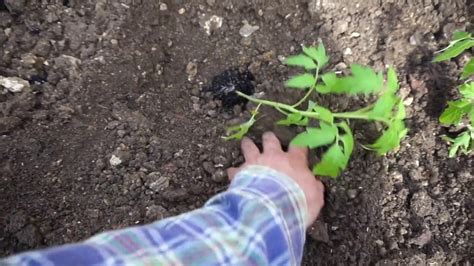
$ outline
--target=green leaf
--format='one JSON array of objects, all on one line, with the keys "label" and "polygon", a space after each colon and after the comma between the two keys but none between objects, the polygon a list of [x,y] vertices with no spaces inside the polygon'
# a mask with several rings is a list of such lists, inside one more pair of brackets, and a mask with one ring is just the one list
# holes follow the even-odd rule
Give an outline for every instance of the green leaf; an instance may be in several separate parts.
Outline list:
[{"label": "green leaf", "polygon": [[329,59],[329,58],[326,53],[325,47],[321,42],[318,47],[303,47],[303,52],[310,57],[316,61],[319,69],[321,69],[328,63]]},{"label": "green leaf", "polygon": [[343,169],[345,169],[346,168],[353,151],[354,145],[354,138],[352,132],[350,128],[346,122],[342,122],[338,124],[343,130],[347,133],[341,136],[340,137],[340,138],[344,145],[344,153],[346,157],[346,159],[345,164]]},{"label": "green leaf", "polygon": [[397,111],[394,118],[397,120],[404,120],[406,117],[406,110],[403,102],[400,98],[399,101],[397,105]]},{"label": "green leaf", "polygon": [[384,155],[389,152],[399,147],[401,141],[406,135],[408,131],[405,126],[403,120],[394,120],[388,128],[384,132],[381,137],[378,138],[374,144],[367,146],[372,149],[373,149],[380,155]]},{"label": "green leaf", "polygon": [[399,89],[399,85],[397,75],[395,71],[392,67],[390,67],[387,72],[387,91],[391,93],[395,93]]},{"label": "green leaf", "polygon": [[342,94],[342,93],[355,95],[363,93],[364,94],[375,93],[381,90],[383,83],[383,75],[372,70],[371,68],[353,64],[351,67],[352,72],[352,76],[338,78],[335,73],[330,72],[322,75],[322,80],[324,83],[324,85],[318,85],[316,88],[317,91],[321,93],[333,93]]},{"label": "green leaf", "polygon": [[313,168],[313,174],[320,176],[328,176],[334,178],[338,176],[345,167],[347,159],[340,146],[336,142],[328,149],[326,153],[324,153],[322,158],[320,162]]},{"label": "green leaf", "polygon": [[331,111],[328,109],[321,106],[314,106],[313,109],[316,112],[320,115],[320,118],[321,120],[330,124],[333,124],[334,120],[334,117]]},{"label": "green leaf", "polygon": [[448,137],[444,137],[444,139],[452,143],[452,145],[449,151],[449,157],[451,158],[455,157],[459,150],[460,148],[463,153],[467,154],[471,151],[470,144],[472,140],[470,135],[468,131],[465,131],[465,132],[461,134],[454,139]]},{"label": "green leaf", "polygon": [[452,39],[453,41],[457,41],[468,38],[471,38],[471,34],[467,32],[461,31],[457,31],[453,33]]},{"label": "green leaf", "polygon": [[312,87],[315,83],[315,79],[313,76],[313,75],[307,73],[305,74],[304,74],[292,77],[292,78],[285,83],[286,86],[292,88],[303,89]]},{"label": "green leaf", "polygon": [[473,128],[474,126],[474,106],[473,106],[470,111],[468,116],[469,116],[470,123]]},{"label": "green leaf", "polygon": [[290,113],[292,114],[288,114],[287,118],[279,121],[278,120],[277,125],[287,126],[294,125],[303,126],[307,126],[309,121],[310,120],[306,117],[304,117],[299,113]]},{"label": "green leaf", "polygon": [[392,113],[392,111],[397,103],[399,99],[394,94],[390,93],[385,93],[387,94],[382,95],[376,102],[372,110],[369,114],[369,118],[387,118],[391,117]]},{"label": "green leaf", "polygon": [[459,89],[461,95],[463,95],[463,97],[471,99],[474,99],[474,82],[468,82],[470,83],[463,84]]},{"label": "green leaf", "polygon": [[467,64],[465,66],[463,70],[463,72],[461,76],[461,79],[465,79],[474,74],[474,58],[471,58]]},{"label": "green leaf", "polygon": [[464,39],[457,41],[451,45],[443,52],[439,55],[435,57],[434,62],[439,62],[448,60],[452,58],[456,57],[466,50],[469,49],[474,46],[474,40],[472,39]]},{"label": "green leaf", "polygon": [[291,145],[294,145],[300,147],[307,147],[312,149],[323,146],[333,143],[337,134],[337,128],[333,125],[329,125],[323,122],[320,124],[320,128],[313,128],[311,127],[307,128],[307,131],[299,134],[291,141]]},{"label": "green leaf", "polygon": [[470,109],[470,102],[467,100],[458,100],[456,101],[452,101],[448,102],[448,108],[446,108],[440,117],[440,123],[446,125],[458,125],[461,121],[464,115],[468,113]]},{"label": "green leaf", "polygon": [[317,67],[313,60],[309,57],[305,55],[301,54],[300,55],[292,56],[286,59],[284,63],[287,65],[292,66],[296,66],[303,67],[307,70],[310,70],[318,68]]}]

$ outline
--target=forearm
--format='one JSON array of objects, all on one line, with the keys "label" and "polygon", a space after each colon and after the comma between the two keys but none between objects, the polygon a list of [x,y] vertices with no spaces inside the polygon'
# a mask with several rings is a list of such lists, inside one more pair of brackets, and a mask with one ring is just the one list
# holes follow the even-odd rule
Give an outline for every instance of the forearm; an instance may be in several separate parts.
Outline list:
[{"label": "forearm", "polygon": [[32,252],[9,258],[3,262],[15,264],[66,264],[70,265],[123,264],[209,265],[224,264],[249,264],[253,265],[272,264],[299,264],[301,260],[305,234],[306,204],[304,195],[300,188],[289,178],[268,168],[252,166],[238,174],[227,191],[214,197],[202,208],[195,211],[147,225],[103,233],[79,244],[69,245],[42,251]]}]

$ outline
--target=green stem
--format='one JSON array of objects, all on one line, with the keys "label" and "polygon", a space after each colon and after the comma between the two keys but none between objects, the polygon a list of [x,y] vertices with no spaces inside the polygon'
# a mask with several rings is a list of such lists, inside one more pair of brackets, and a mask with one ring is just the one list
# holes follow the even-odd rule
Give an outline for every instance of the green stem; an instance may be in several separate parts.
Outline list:
[{"label": "green stem", "polygon": [[299,106],[307,100],[315,89],[317,82],[317,81],[319,77],[319,68],[320,67],[316,68],[315,81],[313,85],[311,86],[306,94],[303,98],[293,105],[291,106],[293,107],[297,107]]},{"label": "green stem", "polygon": [[[285,110],[291,113],[298,113],[306,117],[320,120],[320,116],[317,112],[311,111],[305,111],[299,110],[294,107],[290,105],[271,101],[262,99],[258,99],[247,95],[241,92],[237,91],[236,92],[238,95],[250,101],[260,104],[274,107],[278,110]],[[369,108],[367,107],[354,112],[332,113],[335,118],[347,119],[351,119],[372,120],[382,122],[388,125],[390,124],[390,121],[384,118],[376,118],[370,117],[365,111]]]}]

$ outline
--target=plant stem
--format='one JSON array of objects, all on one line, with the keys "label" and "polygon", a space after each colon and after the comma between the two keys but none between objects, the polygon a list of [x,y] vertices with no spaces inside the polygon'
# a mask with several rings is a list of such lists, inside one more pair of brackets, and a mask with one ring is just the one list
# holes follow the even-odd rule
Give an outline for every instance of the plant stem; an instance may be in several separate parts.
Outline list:
[{"label": "plant stem", "polygon": [[291,106],[293,107],[297,107],[306,101],[310,96],[315,89],[317,82],[317,81],[319,77],[319,68],[320,67],[316,68],[315,81],[313,85],[311,86],[306,94],[303,98],[293,105]]},{"label": "plant stem", "polygon": [[[305,111],[299,110],[294,107],[290,105],[277,102],[274,102],[269,100],[259,99],[249,96],[241,92],[237,91],[236,92],[238,95],[250,101],[260,104],[274,107],[276,109],[281,111],[285,110],[291,113],[298,113],[306,117],[320,120],[321,116],[317,112],[311,111]],[[353,112],[333,113],[334,118],[349,119],[353,119],[370,120],[382,122],[388,125],[390,124],[390,121],[384,118],[377,118],[371,117],[365,112],[368,108],[367,107],[360,110]]]}]

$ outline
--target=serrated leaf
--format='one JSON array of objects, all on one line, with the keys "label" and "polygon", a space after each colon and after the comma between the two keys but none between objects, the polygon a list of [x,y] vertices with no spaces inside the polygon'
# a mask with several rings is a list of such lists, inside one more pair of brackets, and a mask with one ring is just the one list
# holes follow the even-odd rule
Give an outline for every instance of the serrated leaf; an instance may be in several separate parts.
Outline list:
[{"label": "serrated leaf", "polygon": [[322,121],[319,128],[312,128],[314,127],[307,128],[306,132],[303,132],[299,134],[291,141],[291,145],[294,145],[300,147],[307,147],[311,149],[327,145],[333,143],[337,134],[337,128],[333,125],[329,125],[323,122]]},{"label": "serrated leaf", "polygon": [[279,121],[278,120],[277,125],[287,126],[294,125],[303,126],[307,126],[309,121],[307,117],[303,117],[300,113],[290,113],[292,114],[288,114],[287,118]]},{"label": "serrated leaf", "polygon": [[398,99],[395,95],[390,93],[385,93],[387,94],[382,95],[376,102],[372,110],[369,114],[369,118],[387,118],[391,117],[392,113],[392,111],[397,103]]},{"label": "serrated leaf", "polygon": [[336,142],[324,153],[321,160],[313,169],[313,174],[320,176],[328,176],[334,178],[338,176],[345,167],[346,161],[347,159],[340,146]]},{"label": "serrated leaf", "polygon": [[367,146],[372,149],[373,149],[380,155],[384,155],[389,152],[399,147],[401,141],[406,135],[408,131],[405,126],[403,120],[394,120],[390,125],[383,133],[381,137],[378,138],[374,144]]},{"label": "serrated leaf", "polygon": [[285,84],[287,87],[301,89],[309,88],[315,85],[315,77],[314,79],[313,75],[307,73],[301,75],[295,76],[288,80]]},{"label": "serrated leaf", "polygon": [[381,73],[377,73],[370,68],[355,64],[351,65],[352,76],[338,78],[335,73],[330,72],[322,75],[322,80],[324,83],[324,85],[318,85],[316,88],[317,91],[321,93],[333,93],[342,94],[342,93],[354,95],[357,94],[366,94],[375,93],[380,91],[383,85],[383,76]]},{"label": "serrated leaf", "polygon": [[347,133],[339,137],[343,143],[344,147],[344,153],[346,157],[346,159],[345,164],[343,169],[345,169],[346,168],[354,148],[354,138],[352,132],[350,128],[347,124],[346,122],[342,122],[338,125]]},{"label": "serrated leaf", "polygon": [[461,79],[465,79],[474,74],[474,58],[471,58],[467,64],[465,66],[463,70],[463,72],[461,76]]},{"label": "serrated leaf", "polygon": [[471,82],[464,84],[460,86],[459,91],[462,96],[463,94],[463,97],[471,99],[474,99],[474,82]]},{"label": "serrated leaf", "polygon": [[456,41],[464,39],[472,37],[471,36],[471,34],[467,32],[461,31],[457,31],[455,32],[454,32],[452,37],[453,41]]},{"label": "serrated leaf", "polygon": [[299,55],[291,56],[284,61],[285,64],[291,66],[296,66],[303,67],[307,70],[310,70],[318,68],[317,67],[313,60],[309,57],[305,55],[301,54]]},{"label": "serrated leaf", "polygon": [[326,108],[325,108],[321,106],[314,106],[313,109],[316,112],[320,115],[320,119],[325,122],[330,123],[328,124],[333,124],[334,121],[334,117],[331,111]]},{"label": "serrated leaf", "polygon": [[387,72],[387,91],[391,93],[395,93],[399,89],[399,85],[397,75],[395,71],[392,67],[390,67]]},{"label": "serrated leaf", "polygon": [[472,39],[464,39],[457,41],[451,45],[443,52],[439,55],[435,57],[434,62],[439,62],[448,60],[452,58],[456,57],[466,50],[469,49],[474,46],[474,40]]},{"label": "serrated leaf", "polygon": [[460,148],[463,153],[467,154],[471,151],[470,146],[470,144],[472,140],[470,135],[468,131],[465,132],[459,135],[454,139],[448,137],[444,137],[444,139],[452,143],[452,145],[449,151],[449,157],[451,158],[455,157],[459,150]]},{"label": "serrated leaf", "polygon": [[469,103],[470,105],[469,101],[465,100],[459,100],[457,101],[452,101],[448,102],[448,108],[446,108],[440,117],[440,123],[446,125],[456,125],[460,123],[464,115],[468,113],[470,108]]},{"label": "serrated leaf", "polygon": [[325,47],[321,42],[318,47],[303,47],[303,52],[317,62],[317,66],[321,69],[328,63],[329,59],[329,58],[326,53]]},{"label": "serrated leaf", "polygon": [[406,117],[406,109],[402,100],[400,98],[399,101],[397,105],[397,111],[394,118],[397,120],[404,120]]}]

